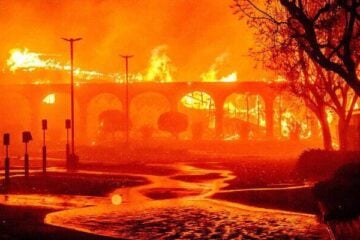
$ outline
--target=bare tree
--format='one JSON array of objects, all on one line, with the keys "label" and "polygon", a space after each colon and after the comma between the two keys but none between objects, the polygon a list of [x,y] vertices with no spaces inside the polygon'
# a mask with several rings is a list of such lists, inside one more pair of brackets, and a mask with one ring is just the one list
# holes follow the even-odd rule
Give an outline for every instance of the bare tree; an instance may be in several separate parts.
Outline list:
[{"label": "bare tree", "polygon": [[[332,149],[331,135],[326,112],[327,107],[331,108],[338,116],[339,122],[338,126],[339,134],[340,149],[346,150],[347,146],[347,131],[349,123],[357,98],[349,87],[339,76],[344,77],[335,71],[324,71],[327,69],[319,62],[319,58],[309,53],[310,47],[314,47],[313,45],[309,46],[307,33],[301,23],[293,17],[283,5],[283,0],[280,5],[277,1],[267,1],[263,6],[264,11],[253,1],[243,0],[234,0],[234,4],[235,12],[248,17],[248,24],[256,30],[256,37],[258,45],[252,52],[256,59],[261,61],[266,67],[277,71],[281,74],[285,75],[289,81],[290,90],[296,95],[303,98],[306,104],[316,115],[321,125],[324,145],[324,149]],[[332,38],[337,38],[342,34],[333,34],[341,30],[337,23],[333,23],[335,17],[326,15],[328,18],[324,20],[324,16],[318,16],[324,26],[318,26],[319,22],[314,19],[313,26],[317,34],[316,39],[317,43],[322,42],[337,41]],[[301,5],[305,15],[310,15],[322,6],[323,1],[319,2],[315,1],[310,2],[298,0],[292,3],[296,2]],[[324,56],[330,56],[330,46],[318,46]],[[337,52],[335,56],[328,59],[330,61],[334,61],[341,62]],[[344,52],[343,48],[335,50],[339,52]],[[351,40],[356,41],[356,36]]]},{"label": "bare tree", "polygon": [[274,44],[284,44],[281,34],[284,30],[288,32],[288,37],[294,39],[313,61],[323,68],[337,74],[353,88],[357,95],[360,95],[359,63],[360,55],[360,0],[269,0],[265,1],[261,4],[254,0],[233,0],[234,4],[231,6],[235,9],[235,13],[241,16],[246,16],[258,25],[266,26],[273,34]]},{"label": "bare tree", "polygon": [[[308,106],[317,116],[321,124],[325,149],[331,149],[329,139],[330,131],[327,119],[326,109],[331,109],[337,115],[338,119],[339,146],[341,150],[347,150],[347,134],[350,121],[358,96],[354,92],[338,75],[330,71],[326,71],[310,59],[299,49],[299,59],[298,63],[299,67],[298,71],[302,74],[294,74],[297,71],[294,64],[292,68],[292,80],[290,81],[290,85],[292,92],[303,98]],[[299,76],[295,79],[294,75]]]},{"label": "bare tree", "polygon": [[279,74],[285,76],[288,81],[285,86],[285,90],[288,90],[296,96],[302,98],[307,107],[313,112],[319,121],[321,127],[324,147],[327,150],[332,150],[332,138],[329,123],[327,117],[327,113],[326,109],[329,104],[329,97],[326,91],[324,79],[319,77],[314,66],[304,54],[302,50],[293,45],[293,47],[289,46],[286,48],[274,49],[270,52],[266,52],[272,56],[272,61],[266,61],[262,63],[265,67],[275,71]]}]

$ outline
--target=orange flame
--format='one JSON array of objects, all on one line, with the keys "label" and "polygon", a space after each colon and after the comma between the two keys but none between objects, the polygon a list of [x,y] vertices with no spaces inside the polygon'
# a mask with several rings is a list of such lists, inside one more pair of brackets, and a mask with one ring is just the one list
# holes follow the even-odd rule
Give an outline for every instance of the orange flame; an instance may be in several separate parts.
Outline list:
[{"label": "orange flame", "polygon": [[26,48],[22,50],[17,48],[15,49],[10,50],[10,56],[8,60],[7,59],[7,64],[10,70],[10,71],[14,72],[19,69],[26,71],[32,71],[38,68],[51,69],[63,69],[63,67],[58,63],[53,60],[49,59],[48,60],[44,60],[40,58],[42,54],[31,52],[27,49]]},{"label": "orange flame", "polygon": [[227,53],[223,53],[214,60],[216,61],[212,64],[207,72],[201,74],[200,77],[201,78],[203,82],[236,82],[237,80],[237,74],[238,73],[234,72],[226,76],[219,78],[218,79],[218,74],[219,70],[218,69],[224,62],[228,56],[228,54]]},{"label": "orange flame", "polygon": [[211,97],[207,94],[203,92],[199,91],[195,91],[186,95],[181,99],[181,103],[186,107],[188,108],[199,109],[215,109],[214,102]]},{"label": "orange flame", "polygon": [[[70,65],[63,65],[55,60],[53,59],[43,59],[44,54],[37,53],[31,52],[26,48],[22,50],[17,48],[9,50],[10,56],[7,60],[7,64],[11,72],[16,72],[17,70],[28,71],[33,71],[37,69],[57,70],[64,71],[70,71]],[[81,70],[80,68],[75,68],[74,75],[78,78],[84,80],[90,80],[104,77],[104,74],[94,71]],[[42,81],[40,82],[34,82],[35,84],[48,83],[47,81]]]},{"label": "orange flame", "polygon": [[144,79],[147,81],[169,82],[173,81],[172,73],[174,69],[173,65],[171,64],[171,60],[169,56],[168,56],[166,52],[167,50],[167,46],[166,45],[162,45],[153,49],[152,52],[150,59],[150,64]]}]

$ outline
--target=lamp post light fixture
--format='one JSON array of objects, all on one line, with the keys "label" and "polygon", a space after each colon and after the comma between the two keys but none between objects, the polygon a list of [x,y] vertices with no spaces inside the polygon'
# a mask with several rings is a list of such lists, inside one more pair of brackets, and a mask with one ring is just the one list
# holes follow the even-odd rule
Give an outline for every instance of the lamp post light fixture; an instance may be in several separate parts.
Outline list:
[{"label": "lamp post light fixture", "polygon": [[71,166],[75,166],[77,162],[78,159],[76,155],[75,154],[75,138],[74,134],[75,130],[74,109],[74,73],[73,58],[74,60],[73,53],[73,48],[74,42],[79,41],[83,38],[61,38],[65,41],[69,42],[70,44],[70,54],[71,66],[71,70],[70,75],[71,73],[71,107],[71,153],[68,157],[71,162]]},{"label": "lamp post light fixture", "polygon": [[32,139],[32,137],[31,132],[27,131],[24,131],[22,134],[22,138],[23,142],[25,145],[24,163],[24,174],[27,179],[29,176],[29,161],[28,148],[28,144]]}]

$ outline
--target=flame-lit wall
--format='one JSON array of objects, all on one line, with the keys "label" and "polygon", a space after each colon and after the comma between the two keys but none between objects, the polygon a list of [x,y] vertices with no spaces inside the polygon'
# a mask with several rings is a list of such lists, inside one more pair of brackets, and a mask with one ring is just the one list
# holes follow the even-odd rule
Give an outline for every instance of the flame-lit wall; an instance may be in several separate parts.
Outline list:
[{"label": "flame-lit wall", "polygon": [[[232,83],[200,83],[136,83],[129,85],[130,118],[135,124],[136,128],[139,128],[147,122],[143,120],[147,118],[153,125],[158,115],[167,110],[180,110],[177,104],[181,103],[181,99],[189,93],[201,90],[208,93],[212,100],[210,112],[213,119],[206,125],[208,129],[216,128],[213,136],[221,136],[222,130],[222,123],[224,115],[224,106],[226,98],[234,92],[256,92],[262,95],[264,100],[264,109],[270,106],[271,108],[265,111],[267,118],[272,118],[272,111],[273,101],[276,94],[274,90],[269,84],[264,82]],[[93,127],[96,122],[96,115],[107,108],[120,109],[124,100],[125,85],[121,84],[81,84],[75,88],[76,108],[77,122],[79,126],[83,140],[88,139],[89,135],[88,126]],[[68,95],[69,89],[69,85],[46,85],[13,85],[3,86],[4,91],[17,92],[25,97],[30,102],[32,115],[30,118],[32,122],[32,128],[37,129],[41,118],[50,118],[54,121],[60,122],[59,126],[63,125],[63,120],[69,116],[69,100]],[[98,108],[94,107],[100,94],[113,94],[106,100]],[[56,104],[43,103],[51,92],[56,94]],[[266,130],[271,132],[271,126],[266,126]],[[142,93],[145,100],[138,100]],[[52,105],[57,106],[56,110],[52,109]],[[89,115],[89,111],[94,111],[96,112]],[[142,106],[145,110],[138,111]],[[152,107],[146,109],[147,105]],[[268,133],[270,137],[273,133]],[[153,91],[153,95],[149,94]],[[155,107],[159,108],[155,111]],[[149,117],[152,113],[153,117]]]}]

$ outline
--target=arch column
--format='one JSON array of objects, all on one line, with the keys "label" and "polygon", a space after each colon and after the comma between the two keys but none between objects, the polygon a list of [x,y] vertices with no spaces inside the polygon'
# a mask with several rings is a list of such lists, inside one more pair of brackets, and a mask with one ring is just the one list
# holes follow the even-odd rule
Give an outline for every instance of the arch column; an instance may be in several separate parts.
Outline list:
[{"label": "arch column", "polygon": [[223,127],[224,113],[223,106],[225,101],[225,97],[215,97],[214,95],[215,107],[215,130],[216,138],[218,139],[222,139],[223,131]]},{"label": "arch column", "polygon": [[266,137],[269,139],[273,139],[274,135],[274,110],[273,108],[275,96],[268,96],[265,98],[263,98],[265,102],[265,109],[266,127]]},{"label": "arch column", "polygon": [[178,96],[174,95],[170,96],[168,96],[168,99],[170,103],[170,111],[177,112],[178,110],[178,104],[180,100]]}]

